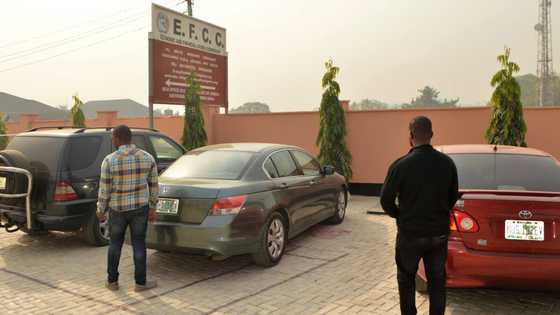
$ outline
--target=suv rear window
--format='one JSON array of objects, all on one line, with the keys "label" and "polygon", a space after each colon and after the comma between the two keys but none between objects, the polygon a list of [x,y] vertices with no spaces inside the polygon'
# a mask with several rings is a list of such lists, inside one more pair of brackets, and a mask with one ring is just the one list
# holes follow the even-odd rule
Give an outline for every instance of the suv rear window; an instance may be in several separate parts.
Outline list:
[{"label": "suv rear window", "polygon": [[58,163],[61,157],[62,151],[66,138],[35,136],[37,137],[29,136],[16,136],[11,140],[6,149],[19,151],[32,163],[38,168],[46,167],[49,171],[50,174],[55,174],[58,168]]},{"label": "suv rear window", "polygon": [[233,180],[238,179],[249,161],[252,157],[254,153],[237,151],[226,151],[211,150],[207,151],[200,151],[190,152],[182,156],[167,169],[161,176],[163,178],[189,178],[216,179]]},{"label": "suv rear window", "polygon": [[501,154],[453,154],[449,156],[454,160],[458,170],[459,183],[460,189],[508,190],[560,192],[560,167],[553,159],[549,157],[525,155]]},{"label": "suv rear window", "polygon": [[90,136],[86,137],[80,137],[70,138],[67,146],[69,151],[68,158],[68,168],[73,171],[85,169],[91,166],[97,159],[103,139],[102,137],[98,136]]}]

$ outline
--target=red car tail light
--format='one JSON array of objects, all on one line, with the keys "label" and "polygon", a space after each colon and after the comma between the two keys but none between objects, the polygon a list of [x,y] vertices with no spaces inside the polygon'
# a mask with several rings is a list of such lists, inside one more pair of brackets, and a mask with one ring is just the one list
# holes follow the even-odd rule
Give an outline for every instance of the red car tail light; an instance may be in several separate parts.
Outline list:
[{"label": "red car tail light", "polygon": [[246,194],[241,196],[237,196],[227,197],[221,198],[215,201],[210,210],[210,214],[216,216],[223,215],[227,215],[238,214],[241,210],[247,199]]},{"label": "red car tail light", "polygon": [[56,183],[54,197],[54,201],[58,202],[71,201],[79,199],[79,197],[69,183],[65,181],[60,181]]},{"label": "red car tail light", "polygon": [[452,212],[451,223],[450,227],[451,231],[458,231],[464,233],[475,233],[479,231],[479,226],[476,220],[472,216],[465,212],[461,211],[453,210]]}]

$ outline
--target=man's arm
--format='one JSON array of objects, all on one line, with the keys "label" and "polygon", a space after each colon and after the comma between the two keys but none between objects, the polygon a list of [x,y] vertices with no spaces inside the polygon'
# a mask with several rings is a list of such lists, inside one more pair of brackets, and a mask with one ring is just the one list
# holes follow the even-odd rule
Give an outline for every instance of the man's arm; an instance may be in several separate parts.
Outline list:
[{"label": "man's arm", "polygon": [[111,189],[112,181],[110,170],[110,165],[109,161],[106,157],[102,163],[101,167],[101,171],[99,187],[97,207],[97,212],[101,214],[105,213],[107,211],[110,198]]},{"label": "man's arm", "polygon": [[399,214],[399,209],[396,203],[396,198],[398,193],[398,189],[400,182],[398,176],[398,172],[397,163],[395,162],[389,169],[388,173],[381,191],[381,198],[380,202],[383,209],[388,215],[394,218],[397,218]]},{"label": "man's arm", "polygon": [[155,210],[157,206],[158,200],[159,191],[158,184],[158,174],[157,165],[155,161],[156,160],[153,160],[150,172],[148,175],[149,195],[149,207],[151,210]]},{"label": "man's arm", "polygon": [[449,204],[450,202],[449,209],[451,210],[455,205],[460,196],[459,197],[458,182],[458,178],[457,169],[453,161],[451,161],[452,167],[452,182],[449,188]]}]

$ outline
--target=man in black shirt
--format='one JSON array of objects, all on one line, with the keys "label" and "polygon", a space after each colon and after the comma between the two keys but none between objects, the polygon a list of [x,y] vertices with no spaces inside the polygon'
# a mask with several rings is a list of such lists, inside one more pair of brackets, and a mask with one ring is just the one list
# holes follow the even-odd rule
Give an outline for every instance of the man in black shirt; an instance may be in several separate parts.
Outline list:
[{"label": "man in black shirt", "polygon": [[385,212],[396,219],[398,228],[396,247],[396,260],[401,312],[403,315],[416,314],[415,291],[415,279],[420,259],[424,261],[430,298],[430,315],[444,314],[446,302],[446,279],[445,268],[450,221],[450,211],[459,197],[457,171],[453,161],[446,155],[434,149],[430,143],[433,135],[431,121],[426,117],[421,116],[413,119],[409,125],[411,150],[407,155],[394,162],[389,169],[381,194],[381,204]]}]

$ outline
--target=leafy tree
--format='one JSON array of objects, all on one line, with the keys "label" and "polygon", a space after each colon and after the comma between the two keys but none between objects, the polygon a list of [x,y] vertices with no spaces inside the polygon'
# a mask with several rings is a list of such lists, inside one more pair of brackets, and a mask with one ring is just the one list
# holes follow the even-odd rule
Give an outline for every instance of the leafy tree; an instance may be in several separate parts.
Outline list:
[{"label": "leafy tree", "polygon": [[74,95],[73,98],[74,104],[71,109],[71,111],[73,126],[76,127],[84,128],[86,127],[85,122],[85,116],[81,108],[84,104],[77,95]]},{"label": "leafy tree", "polygon": [[231,109],[229,112],[232,113],[270,113],[271,111],[269,107],[266,103],[258,102],[248,102],[236,108]]},{"label": "leafy tree", "polygon": [[0,150],[4,150],[8,143],[8,137],[5,135],[7,134],[6,129],[5,122],[5,118],[3,113],[0,113]]},{"label": "leafy tree", "polygon": [[174,113],[172,109],[165,109],[163,113],[166,116],[174,116]]},{"label": "leafy tree", "polygon": [[390,108],[388,104],[374,99],[364,99],[359,102],[354,102],[350,104],[350,110],[354,111],[371,110],[377,110]]},{"label": "leafy tree", "polygon": [[523,116],[523,111],[521,99],[521,90],[519,84],[513,75],[521,70],[516,63],[510,61],[510,56],[511,50],[506,47],[504,55],[499,55],[497,59],[502,67],[493,77],[490,84],[495,88],[491,100],[492,112],[490,125],[486,133],[486,139],[491,144],[495,144],[519,146],[527,146],[525,141],[526,125]]},{"label": "leafy tree", "polygon": [[417,91],[421,94],[414,99],[408,104],[403,104],[402,108],[411,108],[434,107],[456,107],[458,102],[459,102],[459,98],[455,99],[447,100],[449,99],[444,99],[443,101],[439,100],[439,96],[440,92],[436,89],[426,85],[423,89]]},{"label": "leafy tree", "polygon": [[196,82],[194,73],[190,73],[192,74],[186,79],[187,87],[185,95],[185,106],[184,127],[182,141],[183,146],[188,150],[195,149],[206,145],[207,141],[207,135],[204,126],[204,118],[201,109],[201,100],[199,95],[200,87],[199,83]]},{"label": "leafy tree", "polygon": [[331,165],[348,180],[352,177],[352,172],[351,165],[352,159],[351,154],[346,145],[346,133],[347,135],[345,112],[339,102],[340,87],[338,83],[335,79],[339,72],[339,68],[333,65],[333,61],[330,60],[325,63],[326,71],[322,79],[322,86],[324,90],[319,111],[320,115],[320,127],[316,143],[320,150],[318,158],[324,165]]}]

